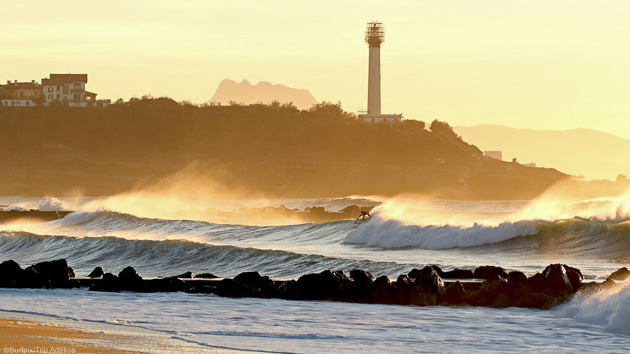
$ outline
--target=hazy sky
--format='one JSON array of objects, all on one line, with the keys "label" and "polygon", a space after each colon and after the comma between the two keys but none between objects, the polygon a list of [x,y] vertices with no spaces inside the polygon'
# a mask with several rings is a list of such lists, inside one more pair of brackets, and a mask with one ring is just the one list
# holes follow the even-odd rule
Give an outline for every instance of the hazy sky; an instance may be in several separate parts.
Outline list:
[{"label": "hazy sky", "polygon": [[99,98],[124,99],[149,94],[200,103],[208,100],[223,79],[273,82],[310,90],[317,100],[341,101],[345,110],[354,111],[367,106],[367,82],[368,48],[363,39],[366,21],[377,20],[384,22],[387,37],[381,51],[383,113],[402,113],[408,118],[430,121],[437,118],[453,125],[497,124],[522,128],[549,129],[594,128],[630,139],[630,0],[484,0],[334,1],[186,0],[34,1],[3,1],[0,14],[0,80],[38,81],[52,73],[88,73],[87,90],[99,93]]}]

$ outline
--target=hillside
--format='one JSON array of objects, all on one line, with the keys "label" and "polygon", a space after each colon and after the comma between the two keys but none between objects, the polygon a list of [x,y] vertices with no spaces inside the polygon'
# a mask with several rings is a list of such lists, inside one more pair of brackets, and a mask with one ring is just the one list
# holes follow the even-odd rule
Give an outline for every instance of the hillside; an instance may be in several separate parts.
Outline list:
[{"label": "hillside", "polygon": [[403,193],[419,193],[448,198],[515,199],[531,198],[565,176],[555,170],[532,168],[485,158],[477,148],[462,141],[446,123],[434,122],[429,132],[420,121],[405,121],[401,124],[362,124],[353,115],[342,111],[339,105],[323,103],[303,112],[291,105],[217,106],[199,107],[175,102],[166,98],[144,98],[100,108],[79,109],[64,107],[0,108],[1,155],[0,195],[28,194],[32,195],[82,193],[88,195],[107,195],[154,183],[168,176],[167,181],[181,180],[186,193],[195,193],[197,189],[216,184],[251,195],[295,197],[326,197],[356,195],[393,195]]},{"label": "hillside", "polygon": [[266,104],[270,104],[275,101],[282,103],[291,103],[299,109],[309,109],[318,102],[307,89],[297,89],[278,84],[272,84],[266,81],[262,81],[255,85],[251,85],[247,80],[242,80],[240,83],[227,79],[221,82],[212,98],[207,103],[218,103],[227,105],[233,102],[244,104],[255,104],[259,103]]},{"label": "hillside", "polygon": [[583,176],[587,179],[604,179],[615,180],[618,174],[630,175],[630,157],[627,152],[630,151],[630,140],[622,138],[596,130],[582,129],[576,129],[564,131],[520,129],[492,125],[481,125],[470,127],[455,127],[454,129],[462,138],[484,150],[502,150],[504,159],[509,160],[515,157],[520,162],[535,162],[538,166],[555,168],[561,171],[572,175]]}]

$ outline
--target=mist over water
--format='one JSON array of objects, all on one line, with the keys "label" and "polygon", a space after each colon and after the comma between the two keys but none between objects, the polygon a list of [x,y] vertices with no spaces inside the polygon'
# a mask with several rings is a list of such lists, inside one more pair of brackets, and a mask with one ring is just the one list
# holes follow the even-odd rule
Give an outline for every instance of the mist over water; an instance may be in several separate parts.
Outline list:
[{"label": "mist over water", "polygon": [[[314,199],[232,198],[225,194],[179,194],[177,188],[164,193],[142,190],[104,198],[41,198],[1,197],[0,206],[6,209],[75,210],[60,220],[37,223],[18,221],[0,226],[0,254],[4,260],[13,259],[24,267],[45,260],[66,258],[79,276],[85,276],[97,265],[115,274],[131,264],[143,277],[173,276],[189,270],[196,274],[209,272],[221,277],[233,277],[245,271],[256,271],[274,278],[294,278],[328,269],[349,271],[356,268],[392,278],[428,264],[437,264],[445,270],[457,268],[471,269],[487,263],[532,275],[552,263],[564,263],[581,269],[587,280],[600,279],[630,262],[630,225],[628,196],[591,200],[559,195],[557,190],[534,201],[460,201],[405,197],[394,198],[360,197]],[[45,299],[36,313],[68,320],[134,326],[170,333],[176,338],[195,343],[242,349],[267,348],[272,351],[355,352],[362,342],[379,340],[364,351],[414,351],[418,348],[444,348],[443,340],[448,342],[447,350],[499,350],[510,351],[533,350],[543,352],[553,345],[555,352],[572,351],[587,345],[601,351],[620,351],[630,345],[630,324],[627,319],[628,286],[594,296],[579,296],[569,303],[548,312],[519,309],[412,308],[396,306],[346,304],[331,312],[335,304],[252,299],[227,299],[188,294],[111,295],[47,290],[44,294],[32,290],[0,292],[0,297],[12,297],[1,309],[21,313],[34,313],[29,304],[37,296]],[[371,219],[313,223],[277,214],[254,214],[252,210],[281,206],[301,210],[318,205],[333,213],[351,205],[374,206]],[[339,323],[334,332],[304,323]],[[138,300],[144,305],[120,312],[126,302]],[[573,333],[584,339],[583,343],[565,340]],[[62,306],[70,296],[76,305],[70,310]],[[90,300],[100,302],[100,311],[91,310]],[[456,340],[464,332],[476,333],[469,339]],[[536,330],[554,324],[554,332]],[[480,320],[487,326],[478,330]],[[235,316],[241,307],[247,311]],[[482,343],[471,348],[471,341]]]}]

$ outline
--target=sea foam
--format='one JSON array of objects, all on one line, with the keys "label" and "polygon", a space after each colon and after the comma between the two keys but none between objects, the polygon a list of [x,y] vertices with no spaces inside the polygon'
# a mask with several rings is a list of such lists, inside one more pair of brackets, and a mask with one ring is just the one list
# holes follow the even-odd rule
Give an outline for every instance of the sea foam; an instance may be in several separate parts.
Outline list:
[{"label": "sea foam", "polygon": [[602,326],[611,331],[630,335],[630,305],[630,283],[626,283],[625,285],[619,288],[603,291],[594,295],[586,295],[580,294],[575,297],[570,303],[560,306],[556,311],[559,316],[569,318],[573,318],[578,322]]}]

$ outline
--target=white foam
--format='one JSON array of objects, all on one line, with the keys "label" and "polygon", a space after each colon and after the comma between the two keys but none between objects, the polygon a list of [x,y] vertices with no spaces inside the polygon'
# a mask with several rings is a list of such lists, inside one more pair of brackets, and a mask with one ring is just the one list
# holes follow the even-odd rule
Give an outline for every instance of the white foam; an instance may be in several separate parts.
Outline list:
[{"label": "white foam", "polygon": [[537,231],[537,221],[504,222],[494,226],[475,224],[469,227],[465,226],[454,226],[450,225],[440,226],[431,225],[427,226],[411,225],[406,225],[402,222],[397,220],[384,220],[376,217],[368,223],[363,223],[355,230],[349,233],[344,243],[351,244],[362,244],[368,246],[388,248],[417,247],[425,249],[445,249],[459,247],[469,247],[501,242],[519,236],[534,235]]},{"label": "white foam", "polygon": [[618,289],[606,290],[594,295],[590,296],[579,294],[569,303],[559,307],[556,312],[562,317],[574,318],[578,322],[602,326],[611,331],[622,333],[630,335],[630,304],[630,283],[628,283]]}]

